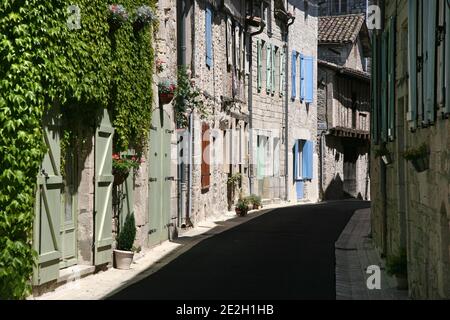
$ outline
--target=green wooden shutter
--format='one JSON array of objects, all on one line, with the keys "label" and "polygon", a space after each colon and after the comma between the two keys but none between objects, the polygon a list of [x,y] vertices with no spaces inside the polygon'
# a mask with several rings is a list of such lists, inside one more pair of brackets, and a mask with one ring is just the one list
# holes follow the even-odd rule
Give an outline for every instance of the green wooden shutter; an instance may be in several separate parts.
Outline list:
[{"label": "green wooden shutter", "polygon": [[408,50],[409,58],[409,91],[410,107],[411,127],[413,130],[417,128],[418,100],[418,81],[417,76],[418,72],[417,67],[417,58],[418,54],[417,49],[417,34],[418,30],[417,21],[417,0],[409,0],[409,19],[408,23],[409,41],[409,52]]},{"label": "green wooden shutter", "polygon": [[395,103],[396,73],[395,69],[396,63],[396,18],[391,16],[390,22],[389,33],[388,38],[389,36],[388,65],[388,137],[391,141],[395,139]]},{"label": "green wooden shutter", "polygon": [[271,87],[271,93],[274,94],[275,94],[275,79],[276,81],[275,73],[276,75],[275,64],[276,52],[274,47],[272,44],[271,49],[272,52],[271,57],[271,70],[272,74],[271,79],[272,80]]},{"label": "green wooden shutter", "polygon": [[262,47],[261,40],[257,40],[257,83],[258,91],[260,92],[262,88]]},{"label": "green wooden shutter", "polygon": [[446,77],[445,107],[444,113],[449,116],[450,112],[450,72],[447,70],[450,70],[450,4],[448,0],[445,4],[446,16],[446,21],[445,26],[446,24],[445,56],[445,63]]},{"label": "green wooden shutter", "polygon": [[57,279],[59,274],[59,263],[61,255],[61,241],[60,228],[61,212],[62,208],[61,204],[62,178],[60,168],[60,132],[58,112],[56,108],[43,118],[44,128],[43,127],[44,140],[47,147],[47,152],[43,160],[40,173],[37,178],[38,190],[36,200],[36,212],[34,228],[34,238],[33,245],[38,254],[38,260],[33,273],[33,285],[40,285]]},{"label": "green wooden shutter", "polygon": [[372,58],[371,73],[372,77],[371,86],[371,130],[372,142],[377,146],[379,142],[378,135],[379,135],[378,130],[378,118],[379,120],[378,114],[379,108],[378,103],[379,99],[378,94],[378,90],[379,86],[378,79],[379,72],[378,71],[379,60],[378,49],[378,36],[374,31],[372,38]]},{"label": "green wooden shutter", "polygon": [[285,85],[284,86],[285,80],[285,48],[283,47],[284,48],[280,48],[280,78],[279,85],[280,83],[279,90],[280,96],[282,96],[284,95]]},{"label": "green wooden shutter", "polygon": [[387,142],[387,83],[387,76],[388,78],[387,72],[388,38],[388,30],[383,33],[382,37],[381,50],[381,101],[380,105],[381,109],[381,139],[383,142]]},{"label": "green wooden shutter", "polygon": [[266,50],[266,91],[269,95],[271,93],[272,77],[271,65],[272,63],[272,46],[268,44],[267,43]]},{"label": "green wooden shutter", "polygon": [[113,184],[112,167],[112,142],[114,130],[112,127],[107,109],[105,109],[99,125],[96,130],[95,145],[95,167],[94,208],[94,245],[95,249],[94,256],[94,262],[96,266],[111,262],[112,238],[112,188]]},{"label": "green wooden shutter", "polygon": [[265,175],[265,166],[266,160],[265,141],[266,137],[259,135],[257,136],[258,141],[257,150],[257,178],[259,179],[263,179]]},{"label": "green wooden shutter", "polygon": [[425,54],[424,58],[425,74],[424,72],[425,93],[425,97],[424,101],[425,105],[425,120],[426,124],[431,124],[435,122],[436,108],[436,52],[437,14],[437,1],[426,1],[426,5],[424,2],[424,28],[427,28],[425,41],[423,41]]}]

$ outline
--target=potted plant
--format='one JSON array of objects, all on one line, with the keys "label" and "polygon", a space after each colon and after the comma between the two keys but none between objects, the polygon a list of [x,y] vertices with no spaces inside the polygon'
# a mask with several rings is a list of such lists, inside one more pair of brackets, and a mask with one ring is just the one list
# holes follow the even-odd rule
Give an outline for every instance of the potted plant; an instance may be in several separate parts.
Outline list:
[{"label": "potted plant", "polygon": [[261,197],[253,194],[249,196],[249,202],[252,206],[253,210],[260,210],[258,209],[262,208],[262,201]]},{"label": "potted plant", "polygon": [[156,65],[156,70],[159,74],[160,73],[164,71],[166,67],[166,63],[164,61],[160,59],[156,59],[155,63]]},{"label": "potted plant", "polygon": [[242,199],[239,199],[235,206],[235,211],[237,215],[242,217],[247,215],[247,214],[249,210],[249,204],[248,199],[244,198],[240,198]]},{"label": "potted plant", "polygon": [[175,82],[168,80],[164,80],[159,82],[158,86],[159,98],[160,103],[164,104],[168,104],[169,103],[173,100],[175,92],[177,88],[177,86]]},{"label": "potted plant", "polygon": [[139,168],[140,162],[136,156],[130,155],[122,155],[122,156],[117,153],[113,154],[113,168],[112,172],[114,177],[114,185],[121,185],[125,181],[128,176],[131,169],[135,169]]},{"label": "potted plant", "polygon": [[109,13],[108,20],[112,29],[115,30],[117,29],[124,23],[128,20],[128,14],[125,8],[121,5],[115,4],[111,4],[113,5],[109,5],[108,10],[109,8]]},{"label": "potted plant", "polygon": [[402,290],[408,290],[407,269],[407,255],[405,250],[402,250],[400,254],[396,256],[389,258],[386,265],[387,269],[387,273],[392,276],[395,276],[397,283],[397,289]]},{"label": "potted plant", "polygon": [[143,28],[147,25],[151,24],[154,19],[155,21],[155,15],[151,8],[150,7],[146,5],[141,5],[143,6],[138,7],[135,14],[134,19],[133,26],[136,32]]},{"label": "potted plant", "polygon": [[117,237],[117,247],[114,251],[115,268],[119,269],[128,270],[133,260],[134,252],[132,251],[134,242],[136,235],[136,229],[134,213],[131,213],[126,216],[124,224],[119,233]]},{"label": "potted plant", "polygon": [[425,171],[429,169],[429,157],[430,153],[428,147],[424,142],[423,144],[418,147],[414,148],[407,149],[403,154],[403,156],[406,160],[411,161],[416,171],[420,173]]},{"label": "potted plant", "polygon": [[379,147],[381,148],[375,149],[375,158],[379,158],[381,157],[383,161],[386,165],[392,164],[393,162],[392,156],[388,149],[384,146]]}]

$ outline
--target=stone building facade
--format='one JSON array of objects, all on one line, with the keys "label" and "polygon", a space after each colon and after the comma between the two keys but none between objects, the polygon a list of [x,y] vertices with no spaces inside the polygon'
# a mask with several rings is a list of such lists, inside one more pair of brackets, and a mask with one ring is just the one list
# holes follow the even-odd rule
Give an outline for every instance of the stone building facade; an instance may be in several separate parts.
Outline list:
[{"label": "stone building facade", "polygon": [[[450,166],[450,126],[448,117],[450,113],[450,89],[449,82],[450,7],[448,1],[410,1],[402,0],[396,2],[384,1],[383,30],[377,31],[374,37],[373,100],[374,119],[372,129],[373,152],[371,169],[372,213],[373,236],[382,254],[389,259],[406,252],[410,297],[418,299],[450,299],[450,186],[449,182]],[[383,159],[377,158],[375,154],[389,155]]]},{"label": "stone building facade", "polygon": [[370,145],[370,76],[366,71],[364,61],[370,54],[370,41],[364,15],[342,15],[340,16],[324,16],[319,18],[319,55],[318,78],[318,126],[319,134],[318,141],[320,149],[320,184],[321,198],[325,200],[334,200],[346,198],[370,199],[369,157]]}]

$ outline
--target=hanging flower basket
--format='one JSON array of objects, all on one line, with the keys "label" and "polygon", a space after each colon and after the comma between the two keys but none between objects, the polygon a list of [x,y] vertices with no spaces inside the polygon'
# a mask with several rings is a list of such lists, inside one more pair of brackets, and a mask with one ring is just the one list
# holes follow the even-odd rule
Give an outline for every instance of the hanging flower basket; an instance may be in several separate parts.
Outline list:
[{"label": "hanging flower basket", "polygon": [[155,14],[149,6],[144,5],[139,7],[138,7],[135,14],[133,25],[135,31],[138,31],[142,29],[147,25],[150,25],[156,18]]},{"label": "hanging flower basket", "polygon": [[416,171],[419,173],[423,172],[429,169],[429,162],[430,153],[428,149],[428,147],[425,143],[416,148],[412,148],[407,150],[403,153],[403,157],[407,160],[411,162]]},{"label": "hanging flower basket", "polygon": [[114,177],[114,185],[119,185],[123,184],[129,175],[129,174],[132,169],[136,169],[140,167],[140,162],[136,156],[130,155],[122,155],[117,154],[113,154],[113,168],[112,173]]},{"label": "hanging flower basket", "polygon": [[126,10],[122,5],[113,4],[108,7],[109,11],[108,21],[110,25],[111,31],[114,31],[118,29],[124,23],[128,20],[128,14]]},{"label": "hanging flower basket", "polygon": [[167,104],[171,102],[173,100],[175,93],[177,87],[175,82],[167,80],[166,80],[159,82],[158,86],[159,96],[159,100],[161,104]]}]

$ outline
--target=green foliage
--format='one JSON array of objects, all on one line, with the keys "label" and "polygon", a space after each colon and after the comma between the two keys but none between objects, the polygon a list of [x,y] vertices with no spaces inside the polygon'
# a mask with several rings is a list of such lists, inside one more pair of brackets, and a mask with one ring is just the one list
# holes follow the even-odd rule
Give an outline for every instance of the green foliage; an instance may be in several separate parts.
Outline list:
[{"label": "green foliage", "polygon": [[228,177],[227,183],[233,187],[234,187],[240,184],[241,183],[242,175],[241,173],[235,173]]},{"label": "green foliage", "polygon": [[113,164],[112,162],[113,173],[118,172],[127,174],[130,170],[134,169],[138,169],[140,165],[140,160],[139,162],[138,157],[131,155],[123,155],[121,156],[117,154],[114,154],[113,157]]},{"label": "green foliage", "polygon": [[248,198],[242,198],[238,200],[235,207],[239,210],[245,212],[246,212],[250,209],[249,208],[250,203]]},{"label": "green foliage", "polygon": [[411,148],[404,151],[403,154],[404,159],[411,161],[419,158],[423,158],[429,155],[429,150],[427,144],[424,143],[419,146],[415,148]]},{"label": "green foliage", "polygon": [[401,250],[400,254],[389,258],[386,265],[388,274],[392,275],[401,276],[407,276],[407,255],[406,250]]},{"label": "green foliage", "polygon": [[176,121],[179,128],[184,128],[187,126],[188,122],[187,112],[195,110],[199,112],[201,118],[205,118],[207,116],[207,112],[203,102],[200,97],[201,93],[199,90],[191,80],[188,74],[187,68],[184,66],[180,66],[178,69],[177,83],[177,87],[175,91],[175,99],[174,108]]},{"label": "green foliage", "polygon": [[120,250],[127,251],[131,251],[133,247],[134,239],[135,241],[136,231],[134,212],[130,214],[127,214],[123,227],[121,229],[119,234],[117,238],[117,249]]},{"label": "green foliage", "polygon": [[248,197],[247,198],[249,203],[253,205],[255,207],[261,207],[262,203],[262,201],[261,197],[254,194],[253,194]]},{"label": "green foliage", "polygon": [[375,158],[379,158],[385,156],[389,154],[389,150],[384,146],[380,146],[380,147],[375,149],[374,152]]},{"label": "green foliage", "polygon": [[[137,32],[133,29],[132,22],[128,21],[112,32],[108,23],[108,2],[104,0],[76,0],[81,12],[81,29],[70,30],[67,25],[70,14],[66,8],[74,3],[68,0],[29,0],[25,1],[1,0],[0,5],[0,256],[0,299],[22,298],[30,292],[30,280],[36,255],[32,248],[32,241],[36,187],[36,177],[45,152],[42,130],[42,117],[52,105],[59,105],[63,115],[67,112],[69,121],[93,128],[98,110],[109,107],[113,114],[113,123],[116,129],[116,141],[120,149],[125,150],[130,147],[144,148],[151,120],[153,52],[151,27],[147,26]],[[69,144],[80,143],[78,127],[66,125],[63,137],[63,151]],[[141,5],[155,6],[155,0],[122,0],[122,5],[131,12]]]}]

